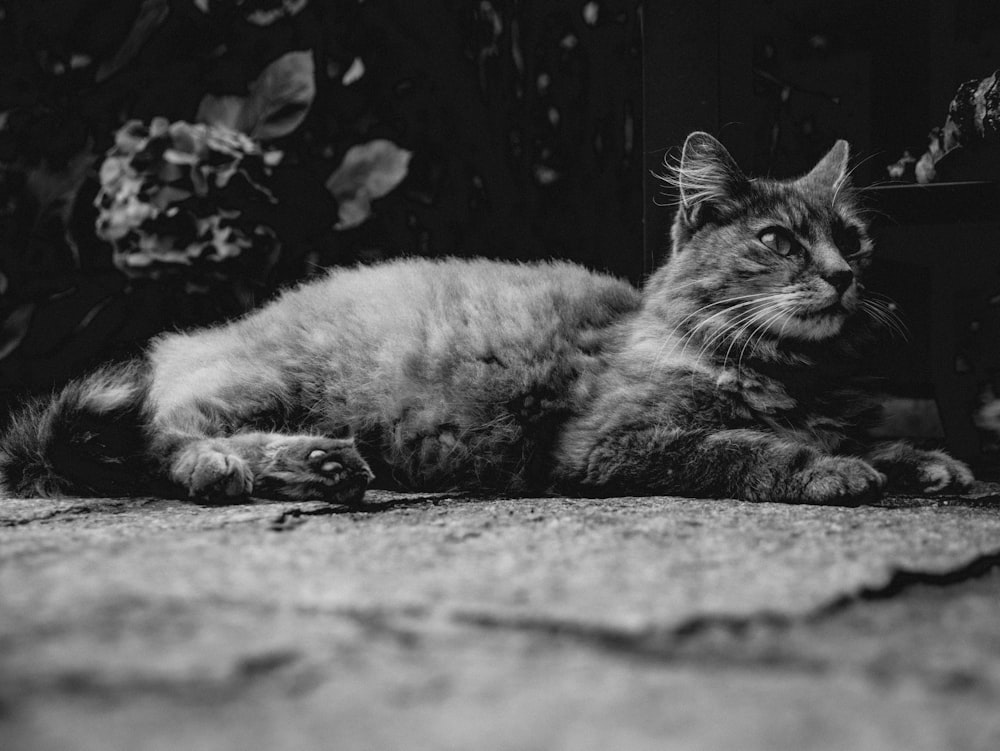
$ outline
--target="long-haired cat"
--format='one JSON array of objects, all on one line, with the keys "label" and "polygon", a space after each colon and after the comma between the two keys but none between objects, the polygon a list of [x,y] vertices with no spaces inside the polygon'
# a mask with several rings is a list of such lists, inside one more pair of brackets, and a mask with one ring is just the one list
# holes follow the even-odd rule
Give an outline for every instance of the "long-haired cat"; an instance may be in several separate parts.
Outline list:
[{"label": "long-haired cat", "polygon": [[877,417],[877,404],[854,385],[864,371],[864,353],[886,323],[887,310],[867,296],[859,278],[873,250],[847,176],[848,145],[840,140],[807,176],[787,181],[747,178],[718,141],[702,132],[688,137],[672,178],[680,195],[670,260],[638,291],[624,282],[566,263],[513,264],[480,260],[408,260],[335,272],[292,290],[257,312],[223,326],[157,338],[142,360],[104,368],[15,414],[1,444],[0,469],[8,491],[18,495],[178,493],[205,500],[259,496],[358,503],[375,475],[396,486],[430,489],[455,488],[593,495],[649,493],[810,503],[858,503],[888,488],[933,492],[970,486],[969,468],[943,453],[920,451],[903,443],[868,445],[864,434]]}]

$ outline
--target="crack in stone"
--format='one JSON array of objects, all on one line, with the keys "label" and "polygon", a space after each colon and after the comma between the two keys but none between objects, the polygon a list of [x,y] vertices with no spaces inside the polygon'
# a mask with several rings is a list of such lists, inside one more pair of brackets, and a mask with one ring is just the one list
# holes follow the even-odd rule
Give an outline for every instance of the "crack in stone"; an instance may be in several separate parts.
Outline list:
[{"label": "crack in stone", "polygon": [[15,684],[0,681],[0,696],[23,696],[28,693],[81,695],[108,700],[116,700],[141,693],[171,696],[187,701],[198,702],[228,700],[251,685],[268,678],[287,682],[290,693],[302,692],[304,686],[315,683],[314,671],[304,664],[304,655],[296,650],[282,649],[245,655],[237,659],[225,674],[218,676],[173,676],[149,674],[110,675],[88,669],[62,671],[55,674],[19,678]]},{"label": "crack in stone", "polygon": [[817,610],[810,618],[821,619],[840,612],[861,602],[875,602],[894,598],[919,585],[938,587],[946,587],[964,583],[980,578],[1000,568],[1000,552],[979,555],[964,565],[945,572],[934,572],[900,568],[893,571],[886,583],[880,586],[863,588],[856,593],[844,595]]},{"label": "crack in stone", "polygon": [[[625,657],[666,662],[696,662],[701,665],[760,665],[764,663],[783,666],[807,672],[819,672],[826,668],[826,661],[791,654],[743,655],[732,653],[721,642],[740,638],[753,627],[782,628],[793,623],[791,618],[780,614],[766,613],[746,617],[726,616],[698,616],[671,627],[651,627],[635,631],[619,628],[549,618],[509,617],[491,614],[463,612],[452,615],[457,623],[482,628],[539,634],[554,639],[565,639],[588,644],[603,651]],[[692,649],[690,644],[709,634],[715,634],[715,643],[710,650]]]},{"label": "crack in stone", "polygon": [[270,521],[269,529],[276,532],[290,531],[306,523],[310,517],[321,517],[354,514],[377,514],[397,508],[422,505],[428,503],[435,505],[444,500],[462,499],[462,495],[450,494],[448,495],[431,495],[411,496],[367,502],[360,506],[333,504],[319,508],[295,508],[287,509]]},{"label": "crack in stone", "polygon": [[89,513],[95,510],[92,507],[82,504],[64,508],[54,509],[45,513],[22,518],[10,519],[0,519],[0,527],[5,528],[11,528],[24,526],[38,522],[44,522],[54,520],[62,517],[77,516]]},{"label": "crack in stone", "polygon": [[[801,648],[784,646],[781,636],[797,628],[810,629],[852,609],[896,598],[919,586],[947,587],[966,583],[1000,570],[1000,553],[981,555],[961,567],[945,572],[896,569],[883,586],[863,588],[857,592],[842,596],[808,613],[794,615],[766,610],[747,615],[710,614],[691,617],[675,625],[632,630],[562,619],[477,612],[458,612],[451,616],[456,623],[486,629],[515,631],[588,644],[605,652],[638,659],[709,666],[782,668],[811,673],[826,672],[838,667],[839,662],[830,657],[800,654]],[[951,671],[935,677],[947,690],[980,688],[984,680]],[[887,680],[876,665],[861,668],[872,680]]]}]

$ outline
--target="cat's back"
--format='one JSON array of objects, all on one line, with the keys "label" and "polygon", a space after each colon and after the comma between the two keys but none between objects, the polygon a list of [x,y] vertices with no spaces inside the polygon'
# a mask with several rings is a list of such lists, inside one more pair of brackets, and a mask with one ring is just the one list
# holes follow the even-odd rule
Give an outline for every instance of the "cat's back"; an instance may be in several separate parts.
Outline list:
[{"label": "cat's back", "polygon": [[[628,283],[566,262],[510,263],[483,259],[408,259],[376,265],[334,270],[327,277],[287,293],[259,323],[292,328],[309,321],[314,332],[329,331],[332,346],[343,346],[345,340],[366,339],[369,349],[384,346],[396,352],[418,346],[421,350],[462,347],[484,350],[518,342],[524,344],[558,336],[576,337],[590,330],[605,328],[638,308],[640,294]],[[322,337],[314,333],[314,345],[323,346]]]},{"label": "cat's back", "polygon": [[223,326],[161,337],[153,346],[152,356],[168,380],[199,366],[207,357],[252,363],[255,368],[289,373],[333,367],[339,371],[385,369],[396,370],[419,359],[425,364],[446,368],[456,358],[488,360],[536,358],[553,349],[566,346],[594,349],[593,339],[639,308],[639,292],[626,282],[565,262],[512,263],[478,259],[414,259],[332,270],[325,277],[291,288],[266,306],[239,320]]},{"label": "cat's back", "polygon": [[297,380],[322,382],[329,399],[334,393],[349,394],[360,415],[395,414],[403,403],[427,403],[433,399],[507,401],[524,392],[562,392],[583,372],[599,367],[606,350],[622,339],[618,325],[639,309],[640,293],[626,282],[565,262],[510,263],[480,259],[406,259],[378,265],[333,270],[328,276],[292,290],[240,324],[239,338],[254,348],[257,362],[270,362]]}]

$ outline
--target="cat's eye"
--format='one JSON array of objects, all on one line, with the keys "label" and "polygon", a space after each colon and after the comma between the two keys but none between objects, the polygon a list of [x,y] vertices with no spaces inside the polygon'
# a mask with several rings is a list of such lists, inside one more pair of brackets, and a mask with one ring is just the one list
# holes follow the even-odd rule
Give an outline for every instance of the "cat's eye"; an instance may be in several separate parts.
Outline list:
[{"label": "cat's eye", "polygon": [[844,257],[849,258],[857,254],[861,251],[862,237],[860,231],[852,225],[841,224],[835,226],[833,232],[833,240]]},{"label": "cat's eye", "polygon": [[784,228],[770,227],[761,232],[758,236],[759,242],[770,250],[782,256],[787,256],[797,252],[802,248],[799,244]]}]

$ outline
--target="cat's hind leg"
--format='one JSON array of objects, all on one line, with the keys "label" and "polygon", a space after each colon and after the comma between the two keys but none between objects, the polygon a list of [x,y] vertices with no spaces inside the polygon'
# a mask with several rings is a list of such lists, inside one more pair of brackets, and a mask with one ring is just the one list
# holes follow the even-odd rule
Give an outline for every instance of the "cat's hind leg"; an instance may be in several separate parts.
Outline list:
[{"label": "cat's hind leg", "polygon": [[[314,499],[340,503],[360,502],[373,475],[351,440],[324,434],[326,425],[320,418],[290,419],[296,412],[311,412],[315,406],[303,404],[302,389],[288,365],[289,356],[262,350],[258,339],[225,328],[186,335],[173,335],[160,340],[149,355],[152,368],[149,428],[153,454],[159,458],[164,474],[189,497],[207,500],[235,499],[251,495],[286,500]],[[278,430],[260,430],[265,425],[283,426]]]},{"label": "cat's hind leg", "polygon": [[254,496],[288,501],[319,500],[335,503],[353,504],[360,501],[373,475],[351,440],[308,435],[287,435],[278,433],[246,432],[223,437],[206,438],[187,441],[172,453],[169,469],[171,480],[186,491],[190,497],[206,500],[215,500]]}]

